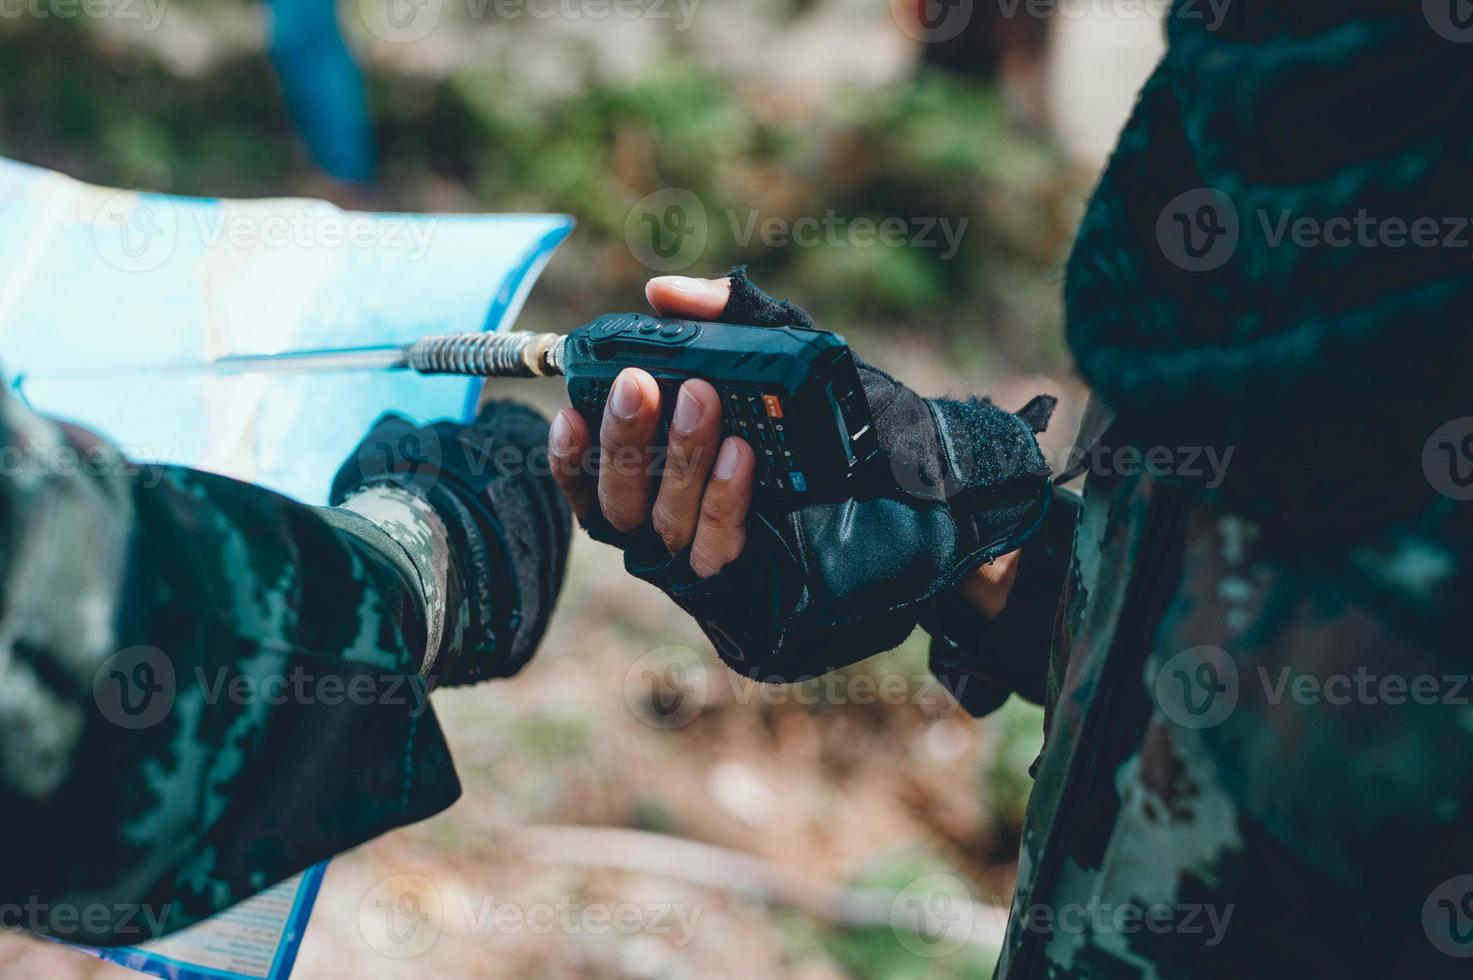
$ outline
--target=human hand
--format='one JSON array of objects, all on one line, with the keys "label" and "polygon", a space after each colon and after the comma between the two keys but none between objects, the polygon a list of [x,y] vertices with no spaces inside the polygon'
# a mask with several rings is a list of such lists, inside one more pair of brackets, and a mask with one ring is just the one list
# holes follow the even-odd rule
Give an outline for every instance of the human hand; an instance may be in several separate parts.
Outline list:
[{"label": "human hand", "polygon": [[[594,440],[581,414],[565,407],[553,421],[549,444],[553,473],[575,513],[584,520],[595,505],[613,530],[628,534],[648,521],[671,555],[690,549],[690,566],[699,578],[710,578],[741,554],[746,541],[746,520],[752,497],[755,457],[747,441],[735,436],[721,438],[721,401],[713,386],[699,379],[684,383],[676,396],[663,471],[657,475],[652,472],[662,405],[660,388],[647,372],[632,367],[619,374],[606,405],[599,435],[597,476],[587,470]],[[662,277],[649,281],[645,294],[659,315],[713,321],[727,308],[732,281]]]},{"label": "human hand", "polygon": [[[693,380],[682,387],[671,415],[670,451],[661,474],[654,473],[661,419],[660,390],[649,373],[630,369],[616,380],[595,439],[580,414],[568,409],[555,421],[549,443],[554,474],[591,536],[623,549],[627,570],[661,588],[698,621],[728,664],[749,676],[788,681],[841,666],[900,643],[932,600],[961,590],[989,615],[1002,610],[1016,569],[1016,549],[1042,518],[1048,499],[1048,473],[1033,433],[1045,425],[1053,400],[1040,397],[1015,416],[984,400],[925,400],[891,376],[855,358],[889,473],[870,473],[854,497],[781,512],[751,511],[755,456],[744,440],[721,437],[719,398],[710,386]],[[758,326],[814,326],[803,310],[764,294],[739,270],[720,280],[656,279],[646,289],[652,305],[661,314]],[[599,474],[588,472],[596,443]]]}]

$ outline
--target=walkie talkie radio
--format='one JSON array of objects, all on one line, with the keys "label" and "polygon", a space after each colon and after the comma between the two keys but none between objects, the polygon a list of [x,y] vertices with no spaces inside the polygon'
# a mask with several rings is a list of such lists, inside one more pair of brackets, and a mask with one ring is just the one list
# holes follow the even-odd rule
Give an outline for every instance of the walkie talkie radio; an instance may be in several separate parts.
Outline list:
[{"label": "walkie talkie radio", "polygon": [[723,432],[745,438],[757,454],[756,491],[759,506],[774,510],[867,495],[882,453],[853,355],[841,335],[813,328],[743,326],[628,313],[606,315],[566,335],[527,332],[433,335],[408,344],[385,347],[229,355],[182,368],[234,373],[383,369],[410,369],[419,373],[521,378],[565,375],[571,400],[596,437],[612,384],[621,371],[634,366],[648,371],[661,386],[663,415],[659,440],[665,446],[678,388],[685,381],[700,377],[714,386],[723,401]]},{"label": "walkie talkie radio", "polygon": [[631,314],[610,314],[568,334],[559,359],[572,403],[596,435],[613,382],[623,369],[636,366],[650,373],[661,387],[663,416],[659,439],[664,446],[679,385],[696,377],[711,383],[722,399],[724,434],[741,436],[754,448],[757,460],[756,492],[764,506],[795,507],[813,501],[843,499],[856,493],[879,454],[879,443],[853,357],[844,339],[833,332],[797,327],[754,327]]}]

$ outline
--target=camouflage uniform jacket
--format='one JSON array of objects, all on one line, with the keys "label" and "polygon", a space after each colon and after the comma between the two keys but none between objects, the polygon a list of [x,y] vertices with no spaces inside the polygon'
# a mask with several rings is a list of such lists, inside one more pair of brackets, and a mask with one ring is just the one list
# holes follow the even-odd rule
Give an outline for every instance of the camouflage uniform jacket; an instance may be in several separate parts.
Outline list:
[{"label": "camouflage uniform jacket", "polygon": [[[386,487],[361,491],[337,509],[305,506],[253,485],[179,467],[137,467],[90,434],[37,417],[12,397],[0,398],[0,777],[0,808],[11,847],[0,869],[0,906],[11,913],[5,922],[99,945],[137,942],[212,914],[326,857],[446,807],[459,795],[458,781],[422,675],[436,657],[453,656],[466,643],[465,584],[445,548],[446,524],[417,494]],[[100,903],[118,911],[120,921],[51,920],[62,912]]]},{"label": "camouflage uniform jacket", "polygon": [[[1096,394],[1076,458],[1088,474],[1072,532],[1072,559],[1031,635],[989,655],[1035,672],[1011,687],[1043,693],[1048,727],[1021,843],[1019,876],[998,976],[1124,978],[1467,975],[1473,950],[1473,661],[1460,611],[1473,593],[1473,421],[1466,372],[1473,359],[1473,261],[1465,232],[1473,212],[1473,145],[1466,126],[1473,90],[1473,33],[1443,4],[1241,3],[1211,16],[1201,3],[1176,3],[1168,21],[1169,51],[1145,90],[1081,226],[1065,283],[1069,344]],[[989,628],[1015,639],[1026,602]],[[1419,245],[1406,236],[1419,217],[1437,222]],[[1227,465],[1214,475],[1202,464],[1208,450]],[[1276,238],[1285,217],[1304,231]],[[1327,235],[1352,228],[1343,246]]]}]

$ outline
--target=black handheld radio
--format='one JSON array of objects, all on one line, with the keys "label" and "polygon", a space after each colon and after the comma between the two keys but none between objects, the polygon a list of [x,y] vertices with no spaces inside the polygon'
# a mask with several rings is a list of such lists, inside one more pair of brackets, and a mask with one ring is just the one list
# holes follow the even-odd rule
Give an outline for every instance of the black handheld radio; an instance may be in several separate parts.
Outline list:
[{"label": "black handheld radio", "polygon": [[859,493],[881,452],[853,355],[843,337],[828,331],[796,327],[755,327],[631,314],[608,314],[570,333],[559,357],[572,402],[596,437],[614,378],[628,366],[648,371],[661,386],[663,416],[659,438],[664,446],[677,391],[682,382],[696,377],[708,381],[722,398],[724,434],[743,437],[757,456],[756,494],[762,507],[792,509],[811,502],[840,500]]},{"label": "black handheld radio", "polygon": [[606,315],[566,335],[526,332],[429,335],[402,346],[230,355],[183,367],[229,373],[386,369],[406,369],[429,375],[445,374],[511,378],[565,376],[570,398],[596,437],[614,379],[627,367],[647,370],[661,386],[663,415],[658,443],[666,445],[678,387],[695,377],[709,381],[722,398],[724,434],[743,437],[757,453],[756,504],[767,510],[795,509],[808,503],[866,496],[880,484],[875,476],[882,453],[854,357],[842,336],[814,328],[734,325],[629,313]]}]

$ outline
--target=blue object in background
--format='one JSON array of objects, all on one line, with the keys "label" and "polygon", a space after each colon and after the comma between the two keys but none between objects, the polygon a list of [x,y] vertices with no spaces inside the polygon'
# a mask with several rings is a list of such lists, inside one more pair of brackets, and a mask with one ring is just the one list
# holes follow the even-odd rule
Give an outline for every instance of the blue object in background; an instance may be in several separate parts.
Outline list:
[{"label": "blue object in background", "polygon": [[372,131],[363,75],[345,43],[338,20],[335,0],[266,0],[272,17],[270,56],[281,79],[290,114],[299,129],[316,164],[331,177],[350,182],[366,182],[373,178],[375,169]]}]

